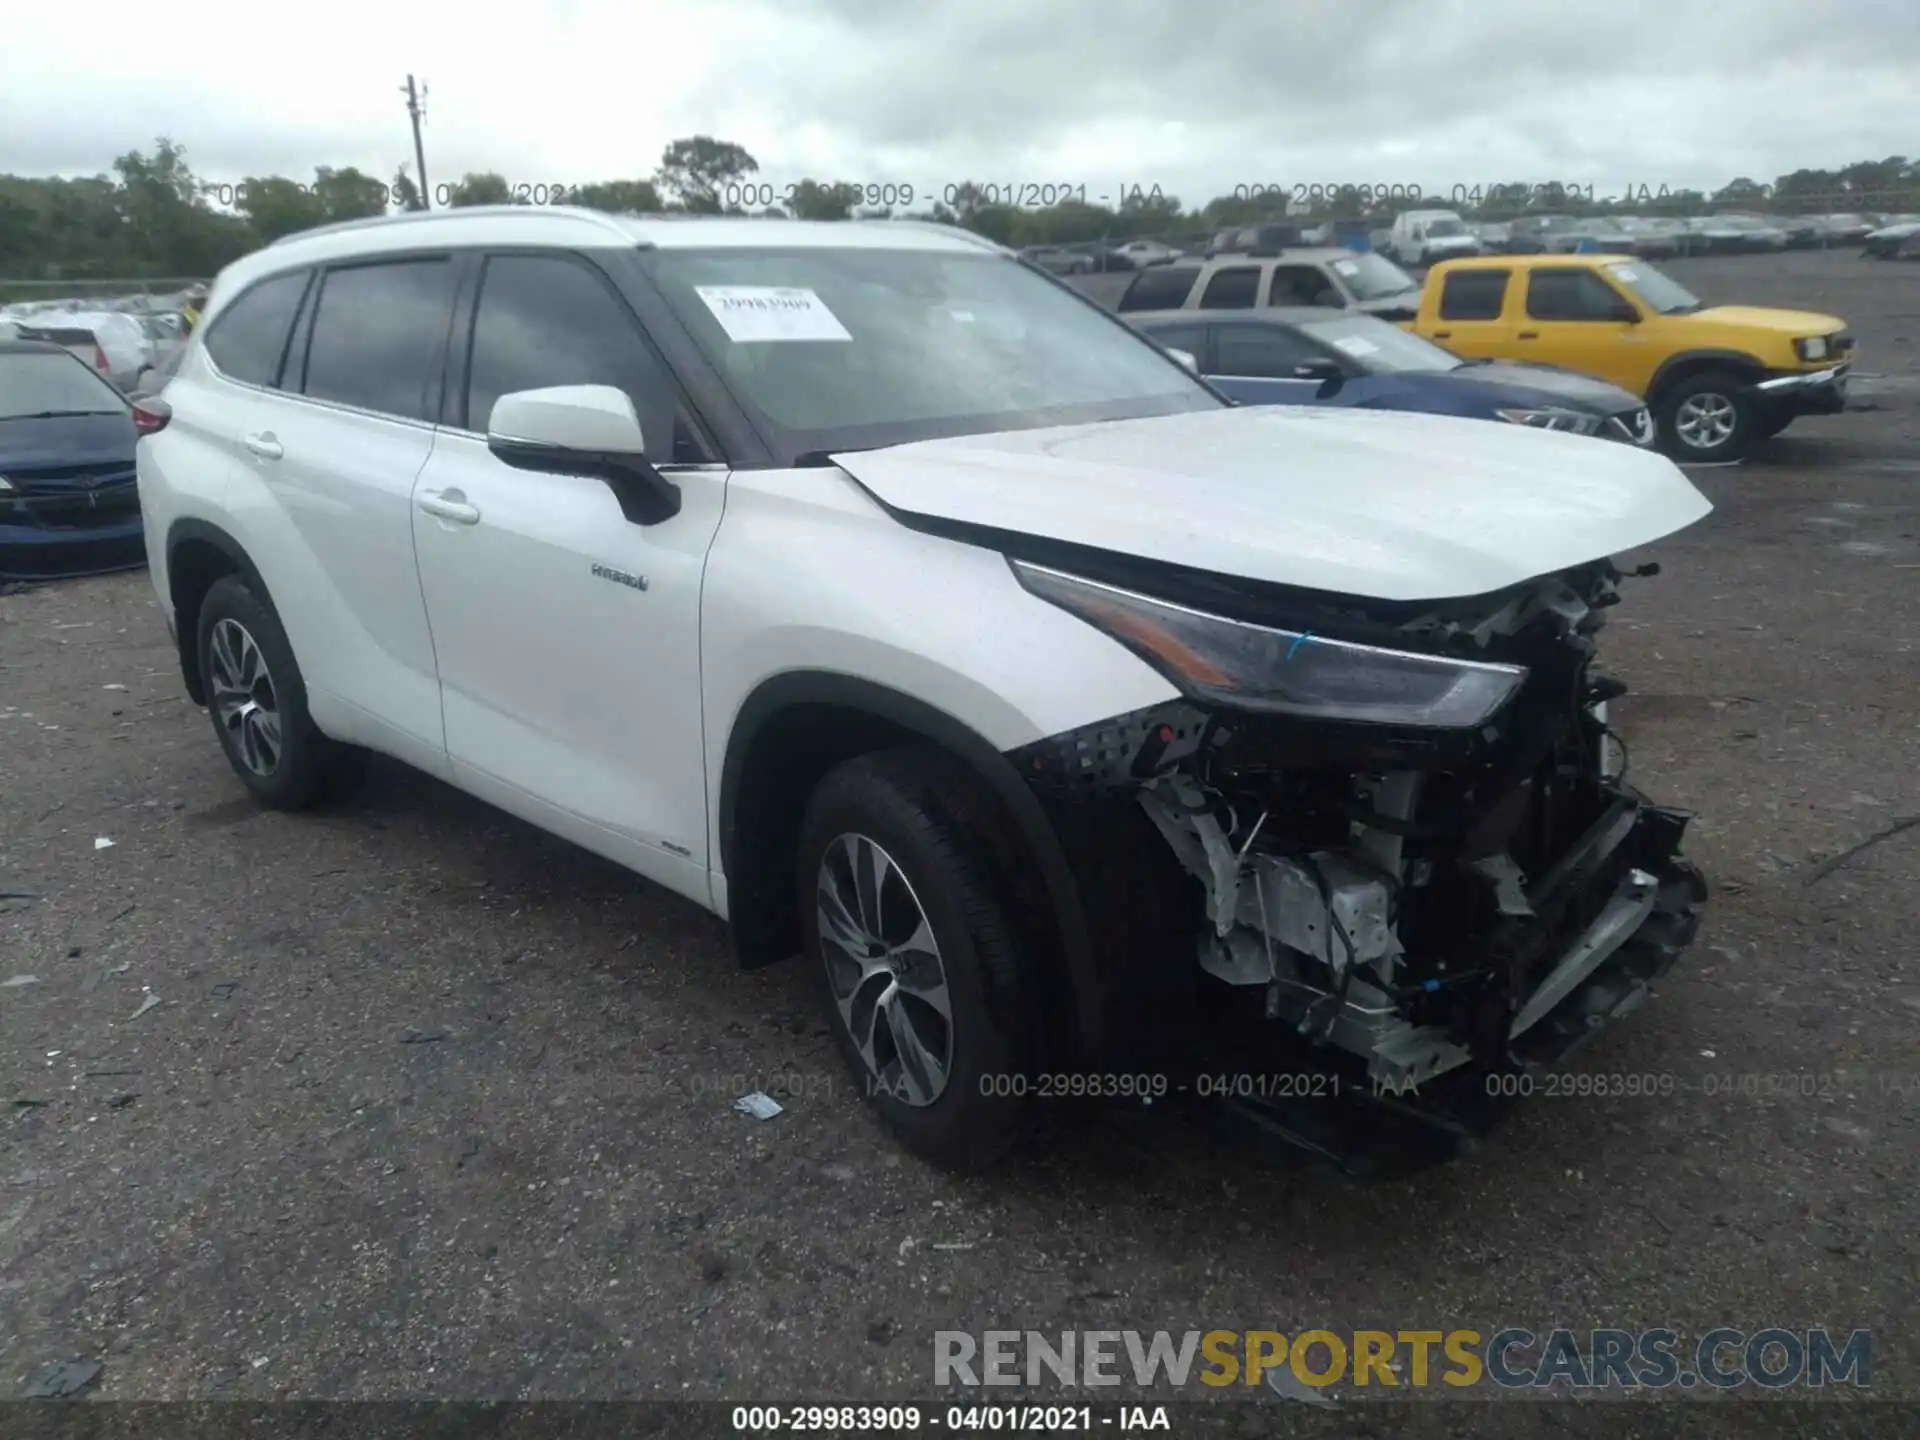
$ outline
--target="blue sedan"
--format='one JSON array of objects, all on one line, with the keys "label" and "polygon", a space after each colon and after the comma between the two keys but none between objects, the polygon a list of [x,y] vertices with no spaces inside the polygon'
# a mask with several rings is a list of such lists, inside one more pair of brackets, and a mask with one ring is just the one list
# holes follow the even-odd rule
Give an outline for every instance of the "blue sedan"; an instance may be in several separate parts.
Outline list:
[{"label": "blue sedan", "polygon": [[0,581],[33,581],[144,565],[146,556],[135,474],[136,418],[126,397],[58,345],[17,340],[0,342]]},{"label": "blue sedan", "polygon": [[1639,398],[1603,380],[1558,367],[1505,361],[1465,360],[1393,324],[1363,314],[1312,307],[1273,307],[1229,312],[1162,311],[1130,313],[1123,318],[1162,345],[1191,357],[1197,370],[1236,403],[1316,405],[1410,411],[1496,421],[1597,436],[1650,448],[1657,436],[1650,413]]}]

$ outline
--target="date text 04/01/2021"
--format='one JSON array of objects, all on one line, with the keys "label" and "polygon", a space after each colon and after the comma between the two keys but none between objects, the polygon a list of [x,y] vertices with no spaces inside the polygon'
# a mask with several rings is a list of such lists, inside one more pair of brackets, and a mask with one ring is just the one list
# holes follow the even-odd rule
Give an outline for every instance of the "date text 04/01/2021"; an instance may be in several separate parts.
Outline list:
[{"label": "date text 04/01/2021", "polygon": [[1112,181],[1021,181],[999,180],[970,180],[933,185],[910,182],[806,181],[787,183],[754,180],[729,182],[719,187],[719,202],[729,210],[804,209],[817,201],[871,209],[940,205],[962,212],[983,207],[1025,209],[1047,208],[1068,203],[1109,207],[1171,204],[1158,184]]},{"label": "date text 04/01/2021", "polygon": [[1110,1407],[1055,1405],[955,1405],[942,1408],[904,1405],[733,1406],[730,1426],[737,1433],[784,1434],[817,1433],[840,1434],[872,1431],[893,1434],[929,1429],[959,1432],[1090,1433],[1094,1431],[1171,1431],[1171,1424],[1164,1405],[1118,1405]]}]

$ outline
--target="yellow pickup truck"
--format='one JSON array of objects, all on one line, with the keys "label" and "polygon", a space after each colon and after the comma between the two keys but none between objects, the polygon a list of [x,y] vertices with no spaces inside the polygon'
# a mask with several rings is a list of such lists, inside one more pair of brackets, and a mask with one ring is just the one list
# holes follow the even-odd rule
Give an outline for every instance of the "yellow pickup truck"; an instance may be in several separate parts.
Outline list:
[{"label": "yellow pickup truck", "polygon": [[1734,461],[1802,415],[1843,411],[1854,346],[1842,320],[1825,314],[1742,306],[1707,307],[1684,287],[1643,260],[1624,254],[1491,255],[1441,262],[1428,271],[1416,318],[1406,327],[1462,356],[1534,361],[1581,371],[1610,381],[1645,399],[1659,422],[1664,449],[1681,462],[1708,463]]}]

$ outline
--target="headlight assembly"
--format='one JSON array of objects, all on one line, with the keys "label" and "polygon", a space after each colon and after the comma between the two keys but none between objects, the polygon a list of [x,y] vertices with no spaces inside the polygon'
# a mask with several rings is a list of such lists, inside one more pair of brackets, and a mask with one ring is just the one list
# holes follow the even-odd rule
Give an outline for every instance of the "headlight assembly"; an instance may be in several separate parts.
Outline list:
[{"label": "headlight assembly", "polygon": [[1829,353],[1829,341],[1826,336],[1799,339],[1794,342],[1801,361],[1813,362],[1825,359]]},{"label": "headlight assembly", "polygon": [[1427,728],[1471,728],[1490,718],[1519,688],[1528,672],[1522,666],[1466,661],[1366,645],[1249,624],[1200,612],[1016,560],[1009,561],[1020,583],[1033,594],[1075,614],[1127,646],[1193,699],[1247,712]]},{"label": "headlight assembly", "polygon": [[1585,435],[1594,433],[1601,422],[1601,417],[1581,412],[1555,407],[1544,407],[1535,409],[1502,409],[1496,412],[1501,420],[1525,426]]}]

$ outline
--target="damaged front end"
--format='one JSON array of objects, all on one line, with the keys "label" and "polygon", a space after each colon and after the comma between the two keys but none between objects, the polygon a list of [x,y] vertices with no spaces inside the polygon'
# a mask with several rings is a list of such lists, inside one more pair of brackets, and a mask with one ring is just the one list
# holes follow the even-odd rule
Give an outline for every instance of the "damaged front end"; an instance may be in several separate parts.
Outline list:
[{"label": "damaged front end", "polygon": [[[1618,596],[1619,570],[1602,560],[1491,596],[1442,603],[1345,601],[1171,571],[1104,578],[1013,560],[1024,586],[1114,635],[1175,682],[1185,699],[1037,742],[1014,759],[1056,811],[1132,799],[1196,886],[1182,881],[1201,1024],[1196,1072],[1264,1132],[1348,1163],[1367,1137],[1402,1150],[1483,1130],[1517,1088],[1497,1077],[1562,1061],[1603,1026],[1637,1008],[1694,935],[1707,887],[1679,850],[1688,816],[1652,803],[1625,782],[1625,751],[1607,725],[1608,705],[1625,687],[1594,671],[1595,635]],[[1262,1076],[1309,1072],[1334,1078],[1334,1091],[1355,1104],[1329,1108],[1327,1087],[1271,1085]]]}]

